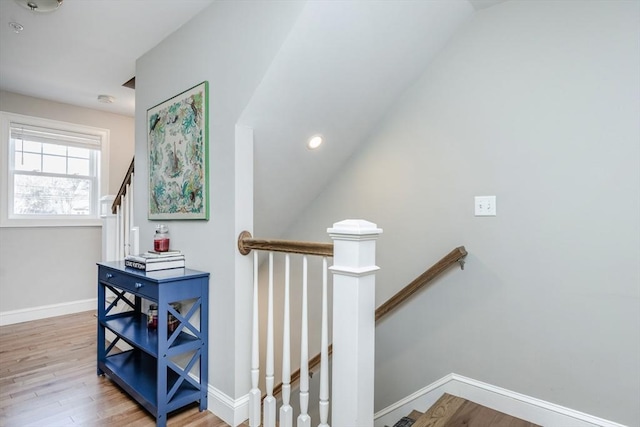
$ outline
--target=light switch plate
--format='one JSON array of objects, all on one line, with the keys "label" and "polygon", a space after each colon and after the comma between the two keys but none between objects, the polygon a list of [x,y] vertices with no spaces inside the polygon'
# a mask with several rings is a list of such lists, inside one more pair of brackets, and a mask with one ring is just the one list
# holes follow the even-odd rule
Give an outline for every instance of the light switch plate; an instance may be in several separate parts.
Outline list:
[{"label": "light switch plate", "polygon": [[475,216],[496,216],[496,196],[475,196]]}]

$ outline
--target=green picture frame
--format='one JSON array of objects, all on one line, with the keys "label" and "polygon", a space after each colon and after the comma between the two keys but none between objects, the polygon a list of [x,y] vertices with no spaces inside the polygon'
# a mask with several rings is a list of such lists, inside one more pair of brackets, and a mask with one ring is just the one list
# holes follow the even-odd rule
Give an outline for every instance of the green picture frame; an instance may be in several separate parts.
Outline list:
[{"label": "green picture frame", "polygon": [[208,121],[208,82],[205,81],[147,110],[147,121],[149,185],[148,220],[209,220]]}]

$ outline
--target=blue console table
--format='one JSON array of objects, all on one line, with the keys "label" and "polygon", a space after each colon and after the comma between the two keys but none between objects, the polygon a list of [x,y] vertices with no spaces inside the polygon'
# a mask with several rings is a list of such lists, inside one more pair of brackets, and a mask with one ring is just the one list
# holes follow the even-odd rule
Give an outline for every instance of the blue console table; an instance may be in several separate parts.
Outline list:
[{"label": "blue console table", "polygon": [[[149,272],[126,268],[123,261],[98,263],[98,334],[97,367],[98,375],[106,374],[155,417],[157,426],[166,427],[168,413],[191,403],[198,402],[201,411],[207,409],[208,347],[208,295],[209,273],[182,268]],[[142,311],[143,299],[157,304],[157,329],[147,329],[147,315]],[[176,327],[171,333],[167,325],[170,314],[178,321]],[[133,348],[123,352],[117,346],[121,339]],[[112,342],[107,342],[106,330],[116,335]],[[184,308],[179,312],[171,305],[181,301]],[[112,301],[107,299],[107,289],[115,296]],[[199,366],[193,374],[194,366]]]}]

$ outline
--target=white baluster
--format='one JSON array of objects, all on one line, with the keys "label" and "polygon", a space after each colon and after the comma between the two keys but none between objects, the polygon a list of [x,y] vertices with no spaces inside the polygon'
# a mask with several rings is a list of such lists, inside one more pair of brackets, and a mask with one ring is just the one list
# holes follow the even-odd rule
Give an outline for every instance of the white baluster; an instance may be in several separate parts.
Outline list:
[{"label": "white baluster", "polygon": [[136,226],[131,228],[131,242],[132,247],[131,252],[133,254],[139,254],[139,227]]},{"label": "white baluster", "polygon": [[119,233],[119,249],[120,259],[123,259],[125,255],[124,252],[124,198],[125,197],[121,196],[120,201],[120,205],[118,208]]},{"label": "white baluster", "polygon": [[327,288],[327,259],[325,256],[323,259],[322,286],[322,304],[321,327],[321,348],[320,379],[319,404],[320,422],[319,427],[329,427],[328,421],[329,405],[329,390],[328,367],[328,329]]},{"label": "white baluster", "polygon": [[111,208],[112,204],[115,199],[114,196],[109,195],[101,198],[101,217],[103,222],[102,231],[102,261],[114,261],[118,259],[116,252],[116,239],[117,231],[116,216],[112,213]]},{"label": "white baluster", "polygon": [[259,315],[258,292],[258,251],[254,251],[254,262],[253,273],[254,277],[253,286],[253,313],[251,357],[251,378],[252,388],[249,395],[249,423],[250,427],[259,427],[261,423],[261,393],[259,387]]},{"label": "white baluster", "polygon": [[126,216],[125,207],[126,199],[123,195],[121,198],[120,215],[120,223],[121,227],[120,234],[120,244],[121,258],[124,258],[126,254],[125,249],[126,240],[125,242],[126,226]]},{"label": "white baluster", "polygon": [[135,201],[134,192],[134,184],[133,186],[134,178],[134,174],[131,174],[131,184],[129,189],[130,197],[131,203],[130,201],[131,211],[131,224],[135,223],[134,222],[134,199]]},{"label": "white baluster", "polygon": [[123,197],[123,250],[125,256],[130,254],[130,243],[129,239],[130,219],[130,198],[128,193],[130,185],[128,183],[125,187],[125,194]]},{"label": "white baluster", "polygon": [[289,296],[290,292],[290,255],[286,253],[285,262],[285,280],[284,303],[283,335],[282,366],[282,397],[283,403],[280,409],[279,427],[293,427],[293,409],[290,404],[290,382],[291,376],[290,369],[290,300]]},{"label": "white baluster", "polygon": [[267,339],[265,376],[266,396],[263,403],[264,409],[264,423],[265,427],[275,427],[276,415],[276,401],[273,395],[274,379],[274,348],[273,303],[273,252],[269,252],[269,271],[268,304],[267,327]]},{"label": "white baluster", "polygon": [[128,190],[129,206],[129,226],[128,230],[129,236],[129,254],[138,254],[138,246],[137,235],[134,235],[134,217],[134,199],[133,173],[131,176],[131,183]]},{"label": "white baluster", "polygon": [[300,366],[300,413],[297,419],[297,427],[310,427],[311,421],[308,413],[309,391],[308,353],[308,330],[307,307],[307,255],[303,256],[303,277],[302,300],[301,337]]},{"label": "white baluster", "polygon": [[118,214],[119,222],[119,245],[120,259],[123,259],[125,255],[124,250],[124,235],[125,231],[124,216],[124,196],[121,196],[121,203],[119,207],[119,216]]},{"label": "white baluster", "polygon": [[122,244],[122,235],[121,212],[121,208],[119,204],[116,208],[116,254],[118,261],[124,258],[121,248]]}]

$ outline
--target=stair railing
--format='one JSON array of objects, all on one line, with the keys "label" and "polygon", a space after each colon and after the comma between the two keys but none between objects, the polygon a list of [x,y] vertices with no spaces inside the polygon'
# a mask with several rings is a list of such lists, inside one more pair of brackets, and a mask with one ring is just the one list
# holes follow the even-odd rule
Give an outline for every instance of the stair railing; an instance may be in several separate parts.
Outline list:
[{"label": "stair railing", "polygon": [[[307,316],[308,256],[323,256],[322,285],[321,350],[318,358],[320,366],[320,390],[319,397],[320,427],[328,427],[329,397],[328,359],[329,353],[328,325],[327,274],[330,269],[333,274],[333,345],[336,349],[332,366],[332,424],[337,426],[373,425],[373,376],[375,320],[373,315],[375,300],[375,272],[379,269],[375,264],[375,240],[382,231],[374,224],[361,220],[346,220],[335,224],[328,231],[334,244],[291,241],[253,239],[248,231],[242,232],[238,239],[238,249],[244,256],[254,250],[253,313],[251,357],[251,389],[249,393],[249,426],[258,427],[264,419],[264,427],[276,427],[276,401],[274,393],[273,258],[274,252],[285,252],[282,383],[282,405],[279,412],[278,426],[293,427],[293,410],[290,404],[291,379],[289,298],[290,286],[290,253],[302,254],[302,304],[299,388],[300,392],[300,414],[297,418],[297,427],[311,427],[311,420],[308,413],[309,395],[308,320]],[[265,382],[266,394],[263,400],[259,386],[259,373],[258,250],[269,253]],[[333,257],[333,266],[328,267],[329,257]]]},{"label": "stair railing", "polygon": [[[134,204],[133,183],[135,159],[132,160],[123,180],[117,195],[115,197],[107,196],[102,199],[103,239],[103,261],[109,261],[123,259],[126,255],[133,254],[137,254],[139,250],[139,228],[133,226],[134,222]],[[108,211],[106,204],[110,205]]]},{"label": "stair railing", "polygon": [[460,265],[461,269],[464,269],[464,260],[468,253],[463,245],[454,249],[446,255],[388,300],[377,308],[375,314],[376,322],[393,311],[399,306],[405,302],[414,294],[456,263]]},{"label": "stair railing", "polygon": [[[381,305],[375,311],[375,319],[376,323],[388,314],[392,312],[409,299],[413,295],[455,264],[459,264],[463,270],[467,252],[463,245],[454,249],[434,264],[410,283]],[[321,363],[321,354],[319,353],[309,360],[308,365],[308,371],[311,372]],[[293,384],[301,378],[301,370],[296,370],[291,375],[290,384]],[[274,387],[273,394],[277,396],[281,391],[283,384],[281,383]],[[332,345],[328,345],[328,356],[332,355],[333,349]]]}]

